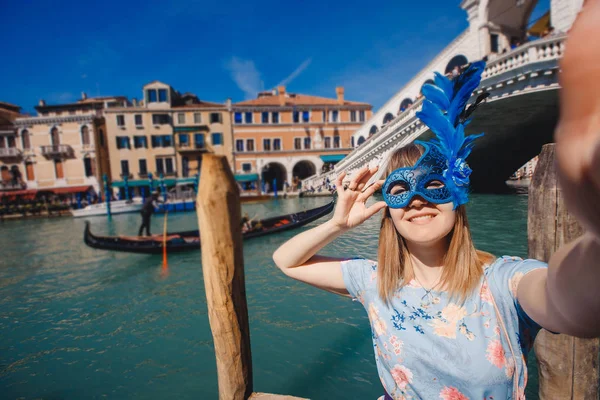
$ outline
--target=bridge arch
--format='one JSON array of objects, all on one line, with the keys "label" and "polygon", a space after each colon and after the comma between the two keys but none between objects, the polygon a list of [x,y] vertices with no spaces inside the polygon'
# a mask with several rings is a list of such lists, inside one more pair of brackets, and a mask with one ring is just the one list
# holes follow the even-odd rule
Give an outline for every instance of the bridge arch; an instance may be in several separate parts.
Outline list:
[{"label": "bridge arch", "polygon": [[386,113],[383,119],[383,125],[385,125],[394,119],[394,118],[393,114],[388,112],[389,113]]},{"label": "bridge arch", "polygon": [[373,125],[372,125],[369,131],[369,136],[371,136],[377,133],[378,131],[378,130],[377,126]]},{"label": "bridge arch", "polygon": [[269,188],[268,188],[267,192],[273,192],[273,180],[276,179],[276,186],[278,191],[282,191],[284,182],[287,178],[287,172],[285,166],[280,163],[276,162],[270,162],[262,168],[261,175],[261,179],[264,186],[268,183]]},{"label": "bridge arch", "polygon": [[405,98],[400,104],[399,108],[399,112],[403,112],[413,104],[413,100],[409,98]]},{"label": "bridge arch", "polygon": [[367,140],[362,136],[360,136],[358,140],[357,145],[359,146]]},{"label": "bridge arch", "polygon": [[467,64],[468,64],[468,60],[465,56],[461,54],[462,55],[457,55],[452,58],[448,63],[444,71],[445,74],[451,73],[452,71],[455,67],[459,67],[459,68]]}]

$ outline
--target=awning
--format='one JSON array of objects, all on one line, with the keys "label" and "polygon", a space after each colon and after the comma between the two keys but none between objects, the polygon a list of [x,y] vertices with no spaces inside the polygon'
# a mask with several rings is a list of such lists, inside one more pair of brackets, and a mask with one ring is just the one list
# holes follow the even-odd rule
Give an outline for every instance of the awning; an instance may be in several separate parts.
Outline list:
[{"label": "awning", "polygon": [[542,34],[550,28],[550,11],[549,11],[541,17],[528,29],[527,33],[532,36],[542,36]]},{"label": "awning", "polygon": [[50,188],[47,190],[57,194],[78,193],[85,192],[92,188],[91,186],[87,185],[85,186],[74,186],[70,187],[54,188]]},{"label": "awning", "polygon": [[17,196],[27,199],[33,199],[37,193],[37,189],[28,189],[24,190],[20,190],[10,191],[0,192],[0,198],[4,197],[8,197],[12,199],[16,199]]},{"label": "awning", "polygon": [[236,174],[234,177],[237,182],[251,182],[259,180],[259,178],[258,174],[254,173],[256,174]]},{"label": "awning", "polygon": [[336,154],[334,155],[321,155],[320,157],[322,161],[327,162],[338,162],[345,158],[347,156],[344,154]]},{"label": "awning", "polygon": [[[144,179],[142,180],[129,180],[126,185],[131,188],[132,187],[149,187],[149,179]],[[114,188],[118,188],[125,187],[125,181],[113,181],[110,185]],[[172,178],[167,179],[163,179],[164,184],[167,186],[175,186],[176,180]],[[159,178],[153,178],[152,182],[155,189],[161,182]]]}]

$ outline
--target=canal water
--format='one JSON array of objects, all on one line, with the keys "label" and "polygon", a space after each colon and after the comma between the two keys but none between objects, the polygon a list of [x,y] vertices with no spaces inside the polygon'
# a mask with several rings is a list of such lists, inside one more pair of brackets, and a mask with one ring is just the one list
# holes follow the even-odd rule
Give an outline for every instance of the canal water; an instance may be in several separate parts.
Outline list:
[{"label": "canal water", "polygon": [[[218,399],[217,379],[212,339],[208,321],[200,252],[170,255],[168,272],[162,273],[161,256],[137,255],[88,249],[83,243],[84,219],[60,219],[9,221],[0,224],[0,398],[81,399],[85,398],[144,399]],[[359,303],[315,289],[287,278],[274,265],[270,256],[280,244],[299,231],[292,231],[244,242],[244,250],[255,391],[286,394],[315,399],[376,399],[382,392],[376,370],[367,315]],[[468,210],[474,238],[478,247],[498,255],[527,256],[527,197],[516,195],[473,195]],[[325,247],[323,255],[376,257],[378,216]],[[303,198],[244,205],[243,209],[251,216],[273,216],[315,207],[328,202],[328,198]],[[105,218],[91,218],[93,232],[100,234],[136,234],[140,221],[139,214],[117,215],[110,222]],[[169,215],[168,226],[170,231],[195,229],[197,225],[194,212]],[[531,359],[528,398],[537,398],[537,369]],[[155,216],[152,221],[153,233],[162,232],[162,216]],[[310,223],[309,228],[324,221]]]}]

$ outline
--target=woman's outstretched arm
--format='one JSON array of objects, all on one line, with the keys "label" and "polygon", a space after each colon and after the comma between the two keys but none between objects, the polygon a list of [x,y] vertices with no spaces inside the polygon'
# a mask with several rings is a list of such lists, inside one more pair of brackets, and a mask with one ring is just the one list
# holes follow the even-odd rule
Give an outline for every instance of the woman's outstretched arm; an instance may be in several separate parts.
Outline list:
[{"label": "woman's outstretched arm", "polygon": [[524,310],[543,327],[553,331],[584,337],[600,337],[600,241],[600,67],[600,47],[589,38],[600,37],[600,0],[586,1],[586,3],[570,33],[561,65],[562,69],[561,80],[562,87],[560,120],[555,135],[559,177],[567,208],[588,231],[585,235],[562,247],[550,258],[548,270],[536,270],[526,275],[521,281],[518,288],[518,298]]},{"label": "woman's outstretched arm", "polygon": [[328,291],[343,295],[348,295],[343,279],[340,262],[346,258],[338,258],[319,256],[317,252],[345,232],[359,225],[385,207],[385,202],[379,202],[367,208],[365,203],[374,192],[381,187],[383,181],[378,182],[368,188],[365,192],[361,192],[366,183],[377,170],[377,168],[369,169],[365,167],[357,172],[346,189],[342,185],[345,172],[338,176],[336,183],[336,189],[338,197],[336,207],[332,219],[327,222],[293,237],[277,249],[273,255],[274,262],[285,274],[295,279]]}]

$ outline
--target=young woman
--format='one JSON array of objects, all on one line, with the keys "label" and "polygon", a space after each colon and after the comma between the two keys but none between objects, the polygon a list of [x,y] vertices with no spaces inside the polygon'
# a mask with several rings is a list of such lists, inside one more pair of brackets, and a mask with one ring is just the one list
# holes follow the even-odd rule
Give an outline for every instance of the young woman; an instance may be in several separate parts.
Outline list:
[{"label": "young woman", "polygon": [[[600,0],[587,3],[571,33],[562,65],[561,119],[556,135],[558,165],[567,205],[588,231],[585,235],[554,254],[548,265],[539,261],[505,257],[497,259],[490,254],[476,250],[471,239],[465,208],[469,169],[464,161],[470,151],[474,137],[462,138],[464,104],[457,109],[453,102],[457,95],[442,77],[436,77],[437,88],[428,88],[421,118],[436,134],[439,141],[410,145],[396,152],[389,162],[387,178],[365,189],[367,183],[378,169],[363,168],[354,175],[347,186],[343,186],[344,172],[336,180],[338,200],[332,220],[288,240],[273,254],[274,262],[288,276],[334,293],[358,299],[367,310],[372,329],[377,369],[388,399],[492,399],[523,398],[527,379],[525,356],[540,328],[581,337],[600,336],[600,296],[597,288],[600,281],[600,214],[597,210],[600,198],[600,50],[587,39],[600,36]],[[325,257],[317,254],[319,250],[345,232],[359,225],[383,209],[377,261]],[[385,199],[368,207],[365,202],[380,188]],[[472,69],[456,79],[467,79]],[[464,88],[475,82],[464,82]]]}]

